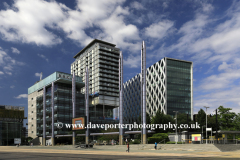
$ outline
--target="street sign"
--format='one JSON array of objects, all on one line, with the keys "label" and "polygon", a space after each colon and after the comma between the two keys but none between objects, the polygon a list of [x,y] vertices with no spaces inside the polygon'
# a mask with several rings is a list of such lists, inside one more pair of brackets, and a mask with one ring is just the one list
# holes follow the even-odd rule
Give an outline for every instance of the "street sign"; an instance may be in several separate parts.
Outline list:
[{"label": "street sign", "polygon": [[21,138],[14,138],[14,144],[21,144]]},{"label": "street sign", "polygon": [[212,128],[206,128],[206,131],[212,131]]}]

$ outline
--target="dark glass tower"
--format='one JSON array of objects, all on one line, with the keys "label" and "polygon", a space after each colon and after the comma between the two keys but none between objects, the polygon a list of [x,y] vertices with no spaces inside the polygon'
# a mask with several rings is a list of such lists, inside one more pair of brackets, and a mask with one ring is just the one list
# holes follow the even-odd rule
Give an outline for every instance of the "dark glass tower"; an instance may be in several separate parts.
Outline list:
[{"label": "dark glass tower", "polygon": [[167,65],[166,69],[167,81],[166,80],[167,86],[167,114],[174,116],[176,114],[172,111],[177,111],[181,113],[191,114],[191,105],[192,99],[191,101],[192,87],[192,73],[191,75],[192,69],[192,62],[183,61],[179,60],[171,59],[167,58]]}]

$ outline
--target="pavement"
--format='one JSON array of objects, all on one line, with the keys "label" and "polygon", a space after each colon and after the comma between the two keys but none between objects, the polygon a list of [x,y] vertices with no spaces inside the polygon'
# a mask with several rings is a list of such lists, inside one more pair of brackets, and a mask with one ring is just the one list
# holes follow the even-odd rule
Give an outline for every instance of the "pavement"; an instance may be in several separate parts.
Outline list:
[{"label": "pavement", "polygon": [[126,149],[120,147],[120,149],[115,148],[111,149],[107,147],[102,146],[94,147],[91,149],[74,148],[70,145],[68,146],[32,146],[34,147],[26,146],[22,146],[18,147],[14,146],[0,146],[0,160],[4,159],[40,159],[38,160],[59,159],[139,159],[137,160],[146,159],[196,159],[194,160],[203,159],[240,159],[240,154],[239,150],[237,151],[227,152],[213,151],[205,152],[194,150],[155,150],[151,149],[145,150],[141,150],[135,149],[130,147],[130,152],[127,154]]}]

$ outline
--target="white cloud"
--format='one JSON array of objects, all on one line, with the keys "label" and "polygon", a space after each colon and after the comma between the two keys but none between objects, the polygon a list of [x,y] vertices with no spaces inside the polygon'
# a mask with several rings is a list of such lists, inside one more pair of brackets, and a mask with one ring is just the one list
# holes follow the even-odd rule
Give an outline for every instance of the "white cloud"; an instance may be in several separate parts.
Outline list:
[{"label": "white cloud", "polygon": [[13,97],[17,99],[24,98],[28,98],[28,94],[21,94],[16,97]]},{"label": "white cloud", "polygon": [[[212,92],[203,96],[196,97],[194,101],[194,107],[195,109],[198,108],[198,110],[204,106],[209,106],[211,111],[217,108],[222,105],[222,106],[230,108],[232,108],[234,112],[239,113],[240,113],[240,108],[239,110],[240,104],[239,105],[240,99],[239,95],[240,89],[240,87],[238,86],[234,86],[224,90],[219,91],[221,92]],[[209,112],[210,114],[210,111]]]},{"label": "white cloud", "polygon": [[168,8],[168,3],[167,2],[163,2],[163,5],[162,5],[164,9],[167,8]]},{"label": "white cloud", "polygon": [[[5,10],[0,11],[1,20],[0,25],[0,32],[3,36],[1,38],[7,41],[12,41],[24,43],[34,43],[38,45],[42,45],[49,46],[61,43],[63,40],[48,29],[54,30],[63,31],[67,37],[79,43],[83,46],[89,43],[92,39],[85,30],[94,29],[99,31],[98,39],[100,35],[105,40],[118,44],[118,47],[125,49],[135,50],[137,49],[135,41],[140,39],[137,27],[131,24],[125,24],[124,18],[129,15],[128,8],[123,8],[119,6],[126,0],[97,0],[99,1],[91,0],[86,1],[84,0],[77,0],[75,9],[73,10],[60,3],[53,1],[46,1],[38,0],[34,1],[28,0],[21,0],[19,1],[14,1],[13,5]],[[133,3],[135,7],[137,6],[141,8],[137,2]]]},{"label": "white cloud", "polygon": [[0,75],[3,75],[5,73],[1,71],[0,70]]},{"label": "white cloud", "polygon": [[[165,46],[164,42],[157,51],[153,52],[150,56],[151,57],[168,56],[168,54],[173,53],[171,52],[178,53],[176,58],[183,59],[184,56],[193,56],[193,59],[197,59],[200,60],[196,57],[200,56],[201,59],[201,54],[202,53],[196,53],[192,51],[192,46],[197,39],[198,41],[199,37],[201,37],[203,33],[205,28],[210,21],[208,15],[198,12],[197,12],[193,20],[188,21],[181,26],[179,30],[178,28],[177,34],[181,36],[180,37],[175,44],[173,44],[169,46]],[[167,26],[170,27],[173,22],[170,21]],[[152,32],[152,36],[156,38],[158,34],[154,35],[154,32]],[[210,57],[206,55],[203,56],[202,59],[204,59],[204,57]]]},{"label": "white cloud", "polygon": [[24,65],[24,63],[22,62],[17,61],[9,56],[0,46],[0,66],[2,66],[4,71],[5,71],[6,74],[11,75],[12,75],[12,72],[11,71],[15,68],[13,67]]},{"label": "white cloud", "polygon": [[206,3],[202,3],[202,8],[203,12],[210,12],[215,8],[210,4]]},{"label": "white cloud", "polygon": [[20,52],[17,48],[11,47],[13,53],[20,54]]},{"label": "white cloud", "polygon": [[155,23],[151,25],[145,29],[145,35],[153,38],[161,39],[165,37],[166,36],[167,36],[168,31],[173,27],[174,23],[172,21],[166,20],[162,20],[164,21],[161,21],[157,23]]},{"label": "white cloud", "polygon": [[199,88],[203,89],[204,90],[208,90],[221,89],[228,88],[232,85],[234,81],[240,78],[240,69],[236,70],[230,70],[224,73],[222,73],[218,75],[212,75],[208,77],[203,80],[202,79],[202,83]]},{"label": "white cloud", "polygon": [[12,89],[16,87],[13,85],[9,87]]},{"label": "white cloud", "polygon": [[[234,82],[235,82],[238,80],[240,80],[240,58],[235,58],[235,60],[230,64],[225,63],[227,62],[221,62],[223,63],[219,65],[218,70],[223,72],[216,74],[215,74],[203,79],[201,84],[199,88],[200,88],[207,91],[211,90],[222,89],[228,88],[235,84]],[[214,66],[213,64],[212,66]]]},{"label": "white cloud", "polygon": [[5,74],[12,75],[12,72],[4,72],[7,73]]},{"label": "white cloud", "polygon": [[143,10],[144,8],[141,3],[140,3],[136,1],[135,1],[131,3],[130,6],[135,9],[139,10]]},{"label": "white cloud", "polygon": [[174,45],[173,48],[178,50],[179,51],[188,50],[188,49],[197,38],[202,35],[203,31],[204,28],[209,21],[207,16],[203,14],[197,14],[195,19],[191,21],[186,22],[179,30],[179,34],[180,34],[184,35],[178,40],[178,44]]},{"label": "white cloud", "polygon": [[137,55],[133,56],[135,55],[129,55],[127,59],[124,59],[123,64],[130,67],[131,68],[138,68],[139,66],[140,63],[141,65],[141,56]]},{"label": "white cloud", "polygon": [[220,65],[219,65],[218,69],[219,71],[223,70],[227,70],[229,67],[229,65],[225,62],[224,62]]},{"label": "white cloud", "polygon": [[11,9],[4,10],[0,11],[1,20],[0,23],[0,31],[3,35],[2,38],[7,41],[15,41],[25,43],[34,43],[38,45],[51,45],[61,43],[62,41],[61,39],[52,33],[47,30],[46,27],[53,28],[57,28],[56,23],[61,20],[65,18],[64,12],[62,10],[66,8],[65,6],[54,1],[46,2],[47,1],[37,0],[33,1],[29,0],[21,0],[19,1],[15,1]]},{"label": "white cloud", "polygon": [[140,41],[139,32],[136,26],[131,24],[126,25],[124,22],[124,16],[122,15],[129,15],[129,13],[127,9],[123,9],[122,7],[118,6],[114,12],[112,13],[110,17],[106,19],[101,21],[98,23],[105,33],[106,37],[105,35],[104,40],[113,42],[123,49],[128,49],[132,51],[136,51],[140,49],[141,44],[139,42],[135,43],[132,42],[135,41]]},{"label": "white cloud", "polygon": [[44,59],[48,62],[49,61],[47,57],[46,59],[46,56],[42,54],[37,54],[38,56]]},{"label": "white cloud", "polygon": [[230,7],[226,14],[228,17],[226,21],[224,21],[216,26],[212,33],[207,36],[203,36],[197,40],[193,42],[191,46],[189,48],[192,52],[199,53],[206,52],[210,52],[214,53],[205,61],[202,62],[206,63],[213,64],[213,62],[227,63],[220,66],[219,70],[220,70],[224,69],[221,67],[227,67],[226,64],[231,61],[235,59],[236,58],[240,58],[240,54],[239,53],[240,47],[238,42],[240,41],[240,3],[235,3],[234,1],[233,5],[235,6]]}]

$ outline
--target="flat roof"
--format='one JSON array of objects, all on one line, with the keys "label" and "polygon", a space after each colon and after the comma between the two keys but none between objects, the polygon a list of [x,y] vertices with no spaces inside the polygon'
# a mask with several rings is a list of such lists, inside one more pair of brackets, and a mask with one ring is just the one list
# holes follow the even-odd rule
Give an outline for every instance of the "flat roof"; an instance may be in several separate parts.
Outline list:
[{"label": "flat roof", "polygon": [[[44,86],[48,86],[51,85],[52,82],[60,82],[70,84],[72,84],[72,75],[67,73],[59,72],[55,72],[53,73],[47,77],[40,81],[36,83],[32,86],[28,88],[28,94],[30,94],[36,91],[41,90]],[[76,76],[75,75],[76,86],[84,87],[85,83],[82,81],[82,77]]]},{"label": "flat roof", "polygon": [[191,63],[194,63],[191,61],[189,61],[177,59],[166,57],[165,58],[167,59],[179,61]]},{"label": "flat roof", "polygon": [[85,50],[95,43],[97,42],[112,46],[113,47],[117,46],[116,45],[108,42],[97,39],[95,39],[93,40],[79,52],[73,57],[75,58],[85,51]]},{"label": "flat roof", "polygon": [[24,107],[19,106],[5,105],[0,105],[0,109],[13,110],[24,110]]}]

